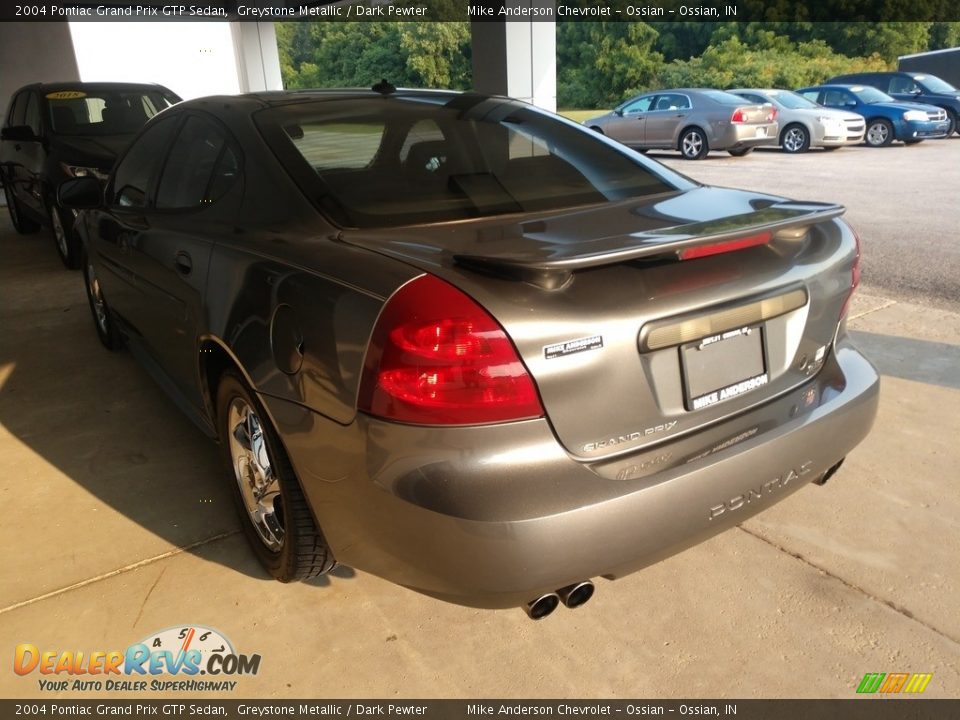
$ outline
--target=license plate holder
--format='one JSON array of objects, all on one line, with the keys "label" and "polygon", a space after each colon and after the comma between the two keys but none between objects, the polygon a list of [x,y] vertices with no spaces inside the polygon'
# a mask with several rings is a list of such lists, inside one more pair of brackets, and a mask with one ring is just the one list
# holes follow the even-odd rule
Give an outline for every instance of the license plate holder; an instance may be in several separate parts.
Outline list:
[{"label": "license plate holder", "polygon": [[730,330],[680,346],[680,356],[683,379],[685,408],[689,411],[699,410],[743,395],[767,384],[768,380],[765,343],[762,326],[750,326]]}]

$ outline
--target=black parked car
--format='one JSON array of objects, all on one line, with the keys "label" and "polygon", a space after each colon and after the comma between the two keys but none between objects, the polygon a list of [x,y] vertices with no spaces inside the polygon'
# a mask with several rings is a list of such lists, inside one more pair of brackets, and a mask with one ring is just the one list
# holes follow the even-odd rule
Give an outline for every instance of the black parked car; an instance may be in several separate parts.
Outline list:
[{"label": "black parked car", "polygon": [[394,90],[383,82],[375,90],[270,93],[183,102],[150,121],[119,159],[104,189],[91,177],[61,183],[59,201],[78,209],[86,285],[97,334],[111,350],[125,343],[190,417],[219,444],[227,478],[253,550],[273,576],[287,581],[324,573],[339,561],[440,598],[481,607],[523,606],[534,618],[588,601],[594,576],[621,577],[737,524],[812,481],[823,483],[867,433],[877,409],[879,376],[847,338],[845,316],[859,277],[859,240],[834,204],[794,202],[767,194],[701,186],[607,137],[516,101],[472,93]]},{"label": "black parked car", "polygon": [[899,72],[876,72],[844,75],[830,79],[826,84],[862,84],[874,87],[888,94],[898,100],[927,104],[939,107],[946,111],[950,126],[947,136],[955,132],[960,133],[960,91],[949,83],[933,75],[917,72]]},{"label": "black parked car", "polygon": [[73,231],[74,214],[59,207],[55,201],[56,186],[65,179],[89,175],[104,181],[117,157],[148,119],[181,99],[167,88],[154,84],[76,83],[33,84],[20,89],[12,97],[0,138],[0,172],[11,219],[15,229],[22,234],[36,232],[43,224],[51,229],[58,251],[66,266],[72,268],[78,266],[78,247]]}]

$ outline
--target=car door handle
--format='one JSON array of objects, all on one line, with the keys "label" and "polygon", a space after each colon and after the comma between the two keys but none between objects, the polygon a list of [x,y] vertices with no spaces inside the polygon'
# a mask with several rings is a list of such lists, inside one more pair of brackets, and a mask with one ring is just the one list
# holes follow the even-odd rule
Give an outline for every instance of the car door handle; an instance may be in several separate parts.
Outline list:
[{"label": "car door handle", "polygon": [[675,116],[675,117],[680,118],[684,118],[688,115],[685,113],[680,113]]},{"label": "car door handle", "polygon": [[183,275],[189,275],[192,270],[192,260],[189,254],[184,251],[178,251],[174,259],[174,266],[177,271],[178,272]]}]

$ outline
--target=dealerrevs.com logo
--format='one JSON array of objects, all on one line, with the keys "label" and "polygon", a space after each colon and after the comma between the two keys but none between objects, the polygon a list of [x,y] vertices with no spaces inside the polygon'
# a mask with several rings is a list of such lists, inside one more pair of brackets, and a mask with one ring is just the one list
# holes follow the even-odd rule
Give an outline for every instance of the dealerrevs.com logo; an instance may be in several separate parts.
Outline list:
[{"label": "dealerrevs.com logo", "polygon": [[121,650],[91,652],[40,648],[30,643],[17,644],[14,656],[14,672],[21,676],[39,675],[39,689],[46,691],[108,691],[125,692],[162,691],[233,691],[239,682],[228,678],[245,675],[255,675],[259,672],[261,655],[238,654],[229,640],[215,629],[198,625],[167,628]]}]

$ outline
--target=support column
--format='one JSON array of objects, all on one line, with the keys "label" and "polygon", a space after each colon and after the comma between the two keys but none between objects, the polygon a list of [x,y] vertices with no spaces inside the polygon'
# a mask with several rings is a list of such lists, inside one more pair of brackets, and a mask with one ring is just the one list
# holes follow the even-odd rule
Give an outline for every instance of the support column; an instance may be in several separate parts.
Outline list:
[{"label": "support column", "polygon": [[237,72],[241,92],[255,92],[267,90],[283,90],[275,28],[273,22],[231,22],[237,62]]},{"label": "support column", "polygon": [[[556,111],[556,52],[555,21],[518,20],[471,22],[471,40],[474,89],[480,92],[514,97],[551,111]],[[503,0],[506,8],[523,8],[554,7],[554,0]]]}]

